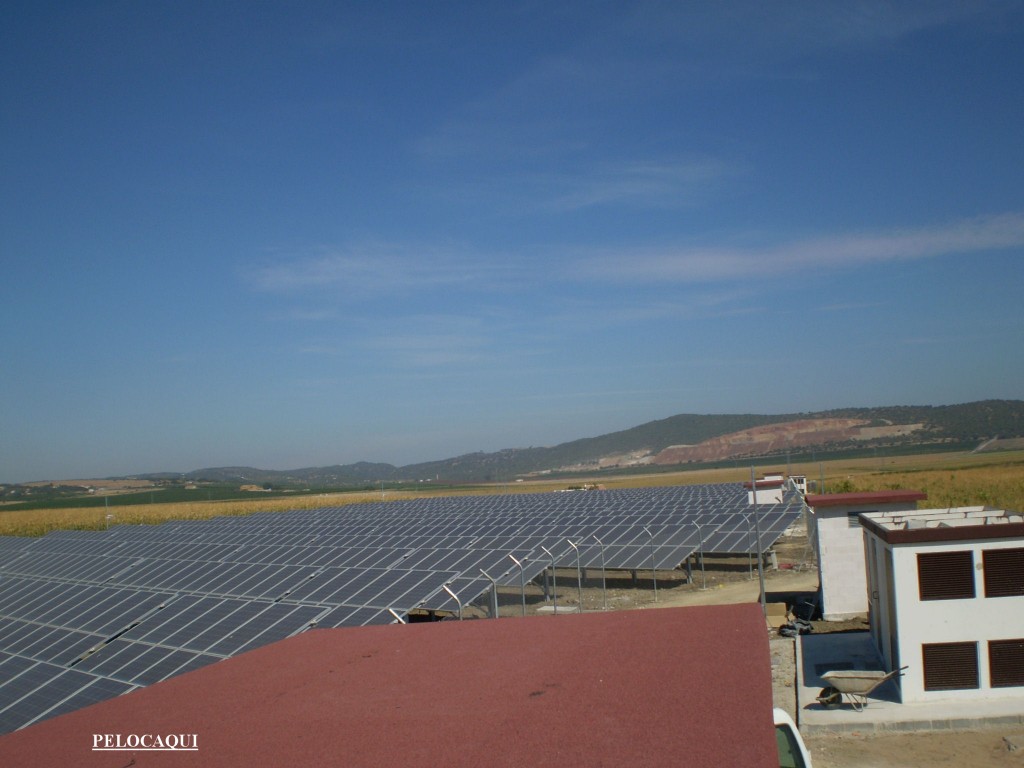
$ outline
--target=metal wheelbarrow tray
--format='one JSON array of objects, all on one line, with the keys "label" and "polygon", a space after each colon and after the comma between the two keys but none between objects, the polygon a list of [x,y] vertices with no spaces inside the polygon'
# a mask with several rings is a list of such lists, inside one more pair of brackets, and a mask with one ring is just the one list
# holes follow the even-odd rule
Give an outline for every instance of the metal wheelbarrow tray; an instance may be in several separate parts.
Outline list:
[{"label": "metal wheelbarrow tray", "polygon": [[867,704],[867,697],[877,688],[890,679],[900,676],[907,666],[887,673],[880,670],[843,670],[831,671],[821,675],[821,679],[828,683],[828,687],[822,689],[816,699],[826,709],[839,707],[845,694],[855,711],[862,711]]}]

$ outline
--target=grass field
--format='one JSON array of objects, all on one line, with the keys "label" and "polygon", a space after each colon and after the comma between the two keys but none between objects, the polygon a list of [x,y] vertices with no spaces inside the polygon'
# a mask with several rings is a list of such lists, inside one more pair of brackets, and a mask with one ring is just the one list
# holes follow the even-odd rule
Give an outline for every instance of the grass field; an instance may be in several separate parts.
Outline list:
[{"label": "grass field", "polygon": [[[808,479],[823,484],[826,492],[860,491],[905,488],[927,492],[928,500],[919,504],[923,508],[974,505],[983,505],[1019,511],[1024,510],[1024,451],[985,454],[947,453],[827,461],[815,464],[765,465],[754,467],[759,476],[769,469],[807,475]],[[103,529],[109,524],[159,524],[170,520],[199,519],[294,509],[306,509],[382,500],[381,492],[345,493],[227,501],[197,501],[173,504],[143,504],[106,508],[68,508],[0,511],[0,536],[38,536],[57,529]],[[606,489],[749,481],[750,467],[704,470],[592,479]],[[563,481],[538,481],[486,486],[464,491],[385,491],[383,499],[392,500],[441,495],[473,495],[554,491],[584,482],[576,479],[570,483]]]},{"label": "grass field", "polygon": [[905,461],[881,468],[872,468],[870,464],[851,468],[844,477],[835,467],[825,481],[829,492],[907,488],[926,492],[929,498],[918,505],[923,508],[981,505],[1024,512],[1024,451],[1015,451],[1002,454],[957,454],[943,455],[936,461],[922,461],[925,457],[905,457]]}]

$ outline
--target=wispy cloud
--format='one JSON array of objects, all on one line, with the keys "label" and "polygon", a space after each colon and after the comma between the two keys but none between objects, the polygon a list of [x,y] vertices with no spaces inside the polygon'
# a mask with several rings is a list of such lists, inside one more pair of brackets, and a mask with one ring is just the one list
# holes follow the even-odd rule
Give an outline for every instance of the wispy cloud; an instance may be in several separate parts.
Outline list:
[{"label": "wispy cloud", "polygon": [[484,357],[488,342],[483,336],[451,333],[426,333],[397,336],[386,336],[368,340],[365,344],[378,352],[394,358],[399,364],[417,367],[432,367],[477,361]]},{"label": "wispy cloud", "polygon": [[336,319],[338,314],[335,309],[327,308],[320,309],[310,308],[293,308],[282,314],[280,319],[302,322],[321,322]]},{"label": "wispy cloud", "polygon": [[428,368],[480,361],[486,357],[489,341],[485,336],[467,334],[426,332],[397,335],[378,334],[364,337],[354,342],[309,342],[299,345],[295,350],[300,354],[315,358],[358,358],[366,360],[387,361],[387,368]]},{"label": "wispy cloud", "polygon": [[992,24],[1021,6],[1016,0],[984,3],[942,0],[925,4],[871,0],[809,0],[780,4],[751,0],[698,4],[655,0],[620,6],[608,5],[582,23],[579,14],[554,12],[547,20],[553,24],[565,23],[565,35],[552,37],[562,42],[543,49],[479,92],[478,97],[453,107],[445,119],[429,126],[412,146],[421,159],[447,164],[462,158],[491,167],[510,168],[608,147],[608,135],[617,133],[622,112],[670,93],[687,93],[739,79],[816,77],[816,56],[892,43],[925,30],[976,22]]},{"label": "wispy cloud", "polygon": [[[938,0],[928,3],[887,2],[876,0],[801,0],[780,5],[747,0],[709,4],[664,3],[655,1],[637,6],[619,20],[624,35],[677,42],[681,51],[704,50],[754,56],[770,52],[777,56],[790,58],[817,51],[890,42],[928,29],[1000,18],[1021,7],[1016,0],[981,3],[958,0]],[[651,4],[657,6],[657,12],[652,12]]]},{"label": "wispy cloud", "polygon": [[575,173],[567,172],[556,175],[546,175],[537,181],[537,188],[546,192],[537,198],[540,206],[556,212],[572,211],[611,204],[622,204],[646,207],[671,208],[704,200],[728,179],[737,175],[737,168],[727,163],[711,157],[689,160],[652,160],[605,164]]},{"label": "wispy cloud", "polygon": [[493,261],[470,257],[451,249],[421,246],[385,246],[376,245],[347,249],[323,249],[312,255],[288,255],[247,270],[243,279],[259,291],[290,293],[327,289],[349,296],[390,294],[465,285],[478,289],[497,283],[505,270]]},{"label": "wispy cloud", "polygon": [[859,2],[811,2],[797,5],[785,20],[783,29],[788,28],[808,44],[834,44],[838,42],[859,43],[894,40],[928,29],[966,22],[971,19],[1002,13],[1010,6],[1004,3],[981,3],[946,0],[924,4],[893,2],[880,2],[863,0]]},{"label": "wispy cloud", "polygon": [[865,310],[874,309],[884,305],[880,302],[851,301],[818,306],[809,308],[813,311],[828,312],[863,311]]},{"label": "wispy cloud", "polygon": [[718,318],[763,311],[761,292],[745,288],[733,290],[690,290],[683,296],[676,295],[667,300],[648,296],[622,296],[615,300],[575,298],[565,300],[549,313],[540,314],[532,319],[537,338],[549,338],[554,335],[600,332],[611,328],[654,324],[700,318]]},{"label": "wispy cloud", "polygon": [[295,348],[299,353],[313,357],[357,359],[372,361],[374,366],[382,366],[390,370],[398,368],[413,369],[442,368],[460,364],[492,361],[501,355],[496,350],[495,338],[502,336],[503,330],[495,327],[490,319],[482,317],[439,314],[413,314],[409,315],[387,314],[362,319],[355,332],[336,337],[326,337],[301,343]]},{"label": "wispy cloud", "polygon": [[649,250],[625,250],[597,253],[580,259],[572,269],[575,274],[606,280],[623,280],[641,282],[701,282],[758,278],[813,269],[851,268],[880,263],[927,258],[959,253],[964,254],[1024,246],[1024,212],[1015,212],[998,215],[981,216],[927,228],[894,230],[876,233],[843,234],[757,248],[722,248],[716,247]]},{"label": "wispy cloud", "polygon": [[417,192],[463,206],[483,209],[487,216],[520,218],[530,215],[561,215],[614,206],[637,209],[664,210],[697,207],[726,196],[747,173],[746,162],[705,154],[686,157],[668,156],[596,161],[585,153],[567,152],[555,162],[519,162],[499,172],[489,163],[474,164],[461,173],[442,182],[419,182]]}]

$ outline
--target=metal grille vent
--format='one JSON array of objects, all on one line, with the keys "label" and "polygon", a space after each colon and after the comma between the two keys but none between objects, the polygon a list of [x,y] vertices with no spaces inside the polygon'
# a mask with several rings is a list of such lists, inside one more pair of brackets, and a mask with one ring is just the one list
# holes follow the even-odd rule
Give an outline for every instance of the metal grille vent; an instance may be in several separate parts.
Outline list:
[{"label": "metal grille vent", "polygon": [[985,591],[986,597],[1024,596],[1024,547],[1013,549],[987,550],[983,552]]},{"label": "metal grille vent", "polygon": [[930,600],[967,599],[975,597],[973,553],[969,551],[963,551],[932,553],[921,553],[917,554],[920,598],[923,601]]},{"label": "metal grille vent", "polygon": [[1024,639],[1015,639],[1011,640],[989,641],[989,655],[991,687],[1007,687],[1024,686]]},{"label": "metal grille vent", "polygon": [[977,643],[973,642],[926,644],[922,646],[923,654],[924,685],[925,691],[935,691],[965,689],[975,689],[979,687]]}]

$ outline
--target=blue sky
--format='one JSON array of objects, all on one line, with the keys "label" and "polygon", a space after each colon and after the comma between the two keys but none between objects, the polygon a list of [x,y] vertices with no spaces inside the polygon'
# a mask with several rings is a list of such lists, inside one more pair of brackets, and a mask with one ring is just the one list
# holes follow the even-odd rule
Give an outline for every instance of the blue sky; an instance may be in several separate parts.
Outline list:
[{"label": "blue sky", "polygon": [[406,464],[481,450],[556,444],[682,413],[783,413],[851,406],[949,403],[1024,396],[1024,12],[1021,2],[561,3],[532,2],[230,3],[14,2],[0,10],[0,253],[5,289],[0,311],[0,482],[64,479],[235,465],[283,469],[367,460]]}]

